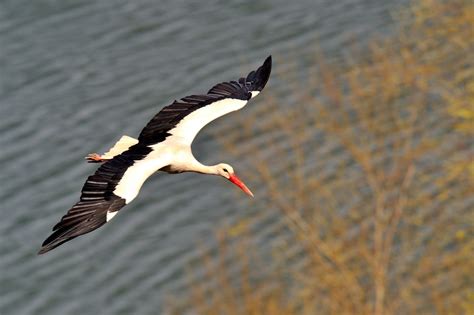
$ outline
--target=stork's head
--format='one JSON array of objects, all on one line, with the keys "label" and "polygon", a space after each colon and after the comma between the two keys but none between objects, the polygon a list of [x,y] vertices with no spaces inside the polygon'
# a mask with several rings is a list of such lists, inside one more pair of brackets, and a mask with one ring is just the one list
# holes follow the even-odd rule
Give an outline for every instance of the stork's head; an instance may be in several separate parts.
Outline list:
[{"label": "stork's head", "polygon": [[237,186],[243,191],[247,194],[252,197],[254,196],[253,194],[247,186],[238,178],[234,172],[233,167],[228,164],[224,163],[221,163],[216,166],[217,175],[219,175],[227,179]]}]

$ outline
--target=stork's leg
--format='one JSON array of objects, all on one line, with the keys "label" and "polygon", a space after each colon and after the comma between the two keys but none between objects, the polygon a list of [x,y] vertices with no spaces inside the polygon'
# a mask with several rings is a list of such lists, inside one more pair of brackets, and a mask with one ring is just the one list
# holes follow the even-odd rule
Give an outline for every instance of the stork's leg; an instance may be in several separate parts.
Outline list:
[{"label": "stork's leg", "polygon": [[96,153],[92,153],[85,157],[88,163],[101,163],[106,161],[110,159],[106,158],[104,158],[100,155]]}]

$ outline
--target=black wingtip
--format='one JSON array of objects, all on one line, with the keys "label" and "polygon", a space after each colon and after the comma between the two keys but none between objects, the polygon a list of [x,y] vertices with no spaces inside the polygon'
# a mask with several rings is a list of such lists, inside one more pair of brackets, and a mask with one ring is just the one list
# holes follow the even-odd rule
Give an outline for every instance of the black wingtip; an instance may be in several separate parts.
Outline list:
[{"label": "black wingtip", "polygon": [[247,77],[247,82],[251,82],[251,87],[249,88],[253,91],[262,91],[269,79],[271,73],[272,65],[272,57],[270,54],[265,60],[263,64],[257,70],[250,73]]},{"label": "black wingtip", "polygon": [[40,255],[50,251],[67,242],[79,236],[90,232],[100,226],[104,223],[96,225],[98,227],[90,228],[83,229],[81,226],[75,227],[79,230],[77,231],[74,229],[61,228],[53,232],[43,243],[40,249],[37,254]]},{"label": "black wingtip", "polygon": [[270,68],[271,71],[272,60],[272,56],[270,54],[265,60],[262,66],[262,67],[266,67]]},{"label": "black wingtip", "polygon": [[53,239],[52,241],[50,236],[45,242],[44,241],[40,249],[37,254],[40,255],[41,255],[52,250],[53,249],[62,244],[63,243],[57,244],[59,243],[53,243]]},{"label": "black wingtip", "polygon": [[265,86],[270,76],[272,67],[272,57],[270,54],[265,60],[262,66],[261,65],[262,76],[265,79],[262,88]]},{"label": "black wingtip", "polygon": [[40,249],[37,254],[40,255],[50,251],[55,248],[59,246],[72,238],[66,238],[62,235],[60,235],[65,233],[56,231],[47,238],[43,243]]},{"label": "black wingtip", "polygon": [[51,249],[43,247],[41,247],[39,251],[38,250],[37,255],[41,255],[51,250]]}]

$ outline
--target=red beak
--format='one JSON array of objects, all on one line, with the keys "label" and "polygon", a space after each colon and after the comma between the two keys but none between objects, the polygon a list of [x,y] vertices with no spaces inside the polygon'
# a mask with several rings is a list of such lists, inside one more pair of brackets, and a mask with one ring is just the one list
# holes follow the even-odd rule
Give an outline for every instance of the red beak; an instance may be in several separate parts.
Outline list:
[{"label": "red beak", "polygon": [[252,197],[254,197],[253,193],[250,190],[235,174],[231,174],[233,175],[230,175],[229,180],[230,181],[237,186],[243,191],[247,194]]}]

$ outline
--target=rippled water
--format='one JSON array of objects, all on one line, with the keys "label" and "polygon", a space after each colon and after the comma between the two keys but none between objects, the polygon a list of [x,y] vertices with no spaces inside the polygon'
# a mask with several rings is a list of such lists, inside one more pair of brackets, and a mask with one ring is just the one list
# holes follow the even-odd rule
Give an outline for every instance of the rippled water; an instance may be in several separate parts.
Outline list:
[{"label": "rippled water", "polygon": [[[368,33],[388,31],[391,26],[390,11],[398,6],[400,2],[343,0],[339,1],[203,1],[12,1],[0,1],[0,75],[1,203],[0,314],[156,314],[163,308],[163,292],[178,292],[185,285],[183,273],[187,263],[198,254],[196,239],[206,243],[216,224],[251,211],[251,204],[244,195],[219,178],[188,174],[155,176],[146,183],[137,199],[116,217],[112,223],[62,246],[47,255],[36,256],[36,252],[53,225],[78,198],[84,180],[96,167],[85,163],[83,158],[88,152],[104,152],[124,133],[135,137],[147,121],[161,108],[176,98],[206,90],[219,81],[238,78],[262,62],[267,55],[273,54],[276,71],[289,62],[285,58],[307,58],[317,43],[332,56],[338,56],[355,37],[363,40]],[[210,135],[232,122],[231,116],[217,121],[201,133],[194,145],[195,154],[206,164],[219,163],[225,155]],[[242,156],[232,156],[229,161],[238,171],[243,165]],[[265,106],[264,92],[251,106]],[[279,89],[278,81],[271,82],[266,89]]]}]

